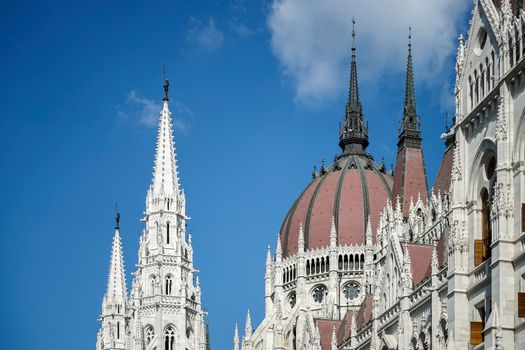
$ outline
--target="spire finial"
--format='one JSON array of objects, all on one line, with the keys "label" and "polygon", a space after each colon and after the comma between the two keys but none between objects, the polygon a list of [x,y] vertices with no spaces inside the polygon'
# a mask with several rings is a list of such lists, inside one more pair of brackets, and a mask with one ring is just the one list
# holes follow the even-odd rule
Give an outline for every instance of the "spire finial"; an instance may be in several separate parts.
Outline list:
[{"label": "spire finial", "polygon": [[167,77],[166,65],[163,66],[164,86],[163,84],[164,92],[164,96],[163,101],[169,101],[168,93],[169,87],[169,81]]},{"label": "spire finial", "polygon": [[354,16],[353,18],[352,16],[352,57],[355,58],[356,44],[355,24],[356,22]]},{"label": "spire finial", "polygon": [[411,54],[412,42],[412,28],[413,27],[409,26],[409,34],[408,38],[409,40],[408,44],[409,50],[409,54]]},{"label": "spire finial", "polygon": [[119,230],[120,217],[120,213],[118,211],[118,202],[116,202],[115,205],[115,229],[118,230]]}]

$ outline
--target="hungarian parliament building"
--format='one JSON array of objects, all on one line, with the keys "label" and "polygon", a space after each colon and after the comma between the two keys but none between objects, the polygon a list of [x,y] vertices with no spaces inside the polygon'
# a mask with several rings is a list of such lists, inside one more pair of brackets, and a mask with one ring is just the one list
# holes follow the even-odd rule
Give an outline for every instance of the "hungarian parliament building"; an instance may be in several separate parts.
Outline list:
[{"label": "hungarian parliament building", "polygon": [[[264,320],[254,325],[248,312],[242,332],[235,325],[232,350],[306,350],[481,349],[514,350],[525,349],[525,6],[523,0],[475,0],[467,38],[459,37],[455,70],[455,114],[452,125],[442,134],[444,152],[433,184],[428,183],[422,139],[421,115],[417,114],[411,40],[408,45],[403,113],[399,117],[396,163],[388,171],[383,161],[379,164],[367,150],[369,144],[368,127],[359,93],[356,35],[353,30],[348,98],[338,136],[334,143],[335,161],[313,172],[309,182],[285,215],[275,246],[268,249],[264,279]],[[193,265],[192,237],[186,231],[185,195],[179,181],[168,93],[169,82],[165,80],[163,108],[160,113],[153,177],[147,192],[143,231],[140,235],[138,261],[128,292],[117,215],[107,287],[103,300],[96,350],[209,350],[206,315],[202,307],[200,284]]]}]

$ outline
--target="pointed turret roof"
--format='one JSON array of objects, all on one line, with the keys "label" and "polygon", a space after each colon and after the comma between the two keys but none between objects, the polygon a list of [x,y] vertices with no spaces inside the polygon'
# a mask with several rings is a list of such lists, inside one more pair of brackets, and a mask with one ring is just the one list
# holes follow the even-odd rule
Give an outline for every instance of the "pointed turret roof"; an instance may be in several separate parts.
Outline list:
[{"label": "pointed turret roof", "polygon": [[421,122],[416,110],[415,87],[413,66],[411,34],[411,29],[409,26],[409,37],[405,87],[405,98],[404,103],[403,116],[399,130],[399,139],[398,146],[407,141],[405,139],[410,139],[410,143],[416,145],[421,145]]},{"label": "pointed turret roof", "polygon": [[369,143],[368,140],[368,128],[364,120],[362,106],[359,97],[359,90],[357,72],[355,36],[355,21],[353,18],[352,22],[353,26],[352,33],[352,49],[351,60],[350,79],[348,99],[345,110],[345,117],[340,129],[339,144],[344,153],[363,153]]},{"label": "pointed turret roof", "polygon": [[125,276],[124,263],[121,242],[119,231],[119,220],[120,216],[117,212],[115,231],[113,240],[111,258],[108,278],[107,291],[105,296],[105,300],[110,303],[124,303],[127,298],[126,280]]},{"label": "pointed turret roof", "polygon": [[153,196],[168,195],[175,195],[179,193],[179,182],[176,159],[171,114],[169,107],[168,88],[169,90],[169,81],[166,79],[164,83],[164,91],[165,95],[163,101],[163,108],[160,114],[154,168],[152,184],[150,188]]}]

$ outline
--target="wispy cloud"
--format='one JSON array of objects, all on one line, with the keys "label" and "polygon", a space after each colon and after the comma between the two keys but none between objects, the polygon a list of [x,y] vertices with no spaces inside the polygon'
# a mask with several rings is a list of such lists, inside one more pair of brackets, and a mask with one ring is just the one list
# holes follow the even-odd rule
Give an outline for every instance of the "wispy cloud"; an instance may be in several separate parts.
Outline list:
[{"label": "wispy cloud", "polygon": [[387,1],[375,0],[361,1],[339,0],[306,2],[298,0],[272,0],[268,15],[267,23],[272,36],[271,42],[274,53],[280,62],[285,76],[289,78],[295,90],[297,102],[322,102],[339,94],[344,89],[348,78],[348,65],[352,27],[351,18],[355,16],[357,23],[357,39],[359,72],[361,77],[370,81],[379,80],[386,74],[395,74],[405,69],[408,25],[413,27],[414,56],[417,79],[430,84],[441,84],[444,79],[443,74],[447,60],[455,51],[455,39],[461,22],[469,5],[469,1],[447,0],[432,1],[410,0]]},{"label": "wispy cloud", "polygon": [[192,17],[190,20],[190,27],[187,34],[186,39],[191,45],[197,49],[210,52],[218,49],[222,47],[224,42],[224,36],[222,32],[217,28],[213,19],[211,18],[205,23],[199,19]]},{"label": "wispy cloud", "polygon": [[[158,125],[160,112],[162,107],[160,103],[142,96],[135,90],[131,90],[126,96],[125,102],[117,107],[117,114],[119,119],[123,121],[129,121],[147,127],[155,127]],[[171,102],[172,115],[172,121],[174,129],[187,133],[191,127],[191,120],[194,115],[193,111],[183,103],[175,101],[176,102]]]}]

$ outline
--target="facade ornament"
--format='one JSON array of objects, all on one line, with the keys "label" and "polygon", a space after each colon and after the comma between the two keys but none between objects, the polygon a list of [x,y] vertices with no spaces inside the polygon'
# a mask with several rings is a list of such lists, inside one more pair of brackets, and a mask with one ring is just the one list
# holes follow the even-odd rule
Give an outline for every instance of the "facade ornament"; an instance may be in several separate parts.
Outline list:
[{"label": "facade ornament", "polygon": [[501,215],[507,218],[513,215],[513,200],[510,189],[502,183],[498,182],[494,187],[494,192],[491,205],[491,214],[493,218]]},{"label": "facade ornament", "polygon": [[462,166],[460,153],[458,145],[457,144],[454,148],[452,172],[452,179],[450,180],[458,182],[462,180]]},{"label": "facade ornament", "polygon": [[458,111],[459,109],[460,101],[459,96],[460,98],[459,90],[460,92],[460,82],[462,78],[463,74],[463,67],[465,59],[466,51],[465,41],[463,35],[461,34],[458,39],[458,47],[456,57],[456,66],[455,64],[456,76],[455,90],[456,100],[456,106],[455,110]]},{"label": "facade ornament", "polygon": [[508,137],[508,132],[507,119],[505,114],[504,105],[504,101],[503,96],[500,96],[499,101],[497,117],[496,121],[495,134],[497,141],[502,142],[502,141],[506,141]]}]

